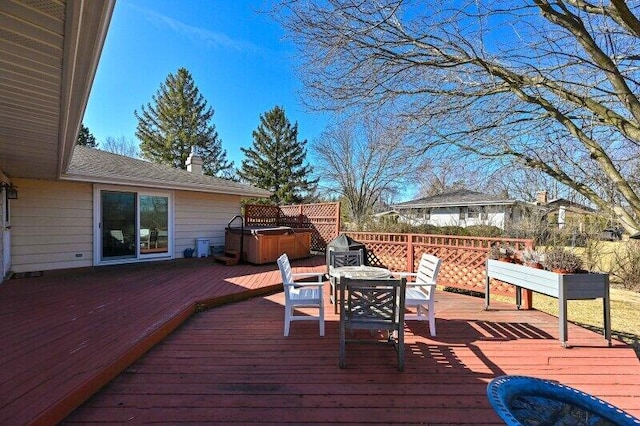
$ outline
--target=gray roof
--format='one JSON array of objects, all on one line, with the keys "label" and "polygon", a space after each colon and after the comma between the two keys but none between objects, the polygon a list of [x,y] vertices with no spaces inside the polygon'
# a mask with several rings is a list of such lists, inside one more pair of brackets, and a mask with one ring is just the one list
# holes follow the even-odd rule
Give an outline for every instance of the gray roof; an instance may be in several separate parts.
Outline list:
[{"label": "gray roof", "polygon": [[567,207],[572,210],[577,211],[591,212],[595,212],[596,210],[592,208],[582,204],[575,202],[562,198],[557,198],[549,201],[544,207],[558,208],[562,206]]},{"label": "gray roof", "polygon": [[510,205],[518,203],[514,200],[477,192],[466,189],[459,189],[431,196],[392,205],[391,208],[424,208],[447,207],[459,207],[485,205]]},{"label": "gray roof", "polygon": [[68,170],[60,179],[96,183],[130,185],[156,188],[203,192],[229,194],[250,197],[270,197],[271,192],[249,185],[215,177],[205,175],[133,158],[83,146],[76,146]]}]

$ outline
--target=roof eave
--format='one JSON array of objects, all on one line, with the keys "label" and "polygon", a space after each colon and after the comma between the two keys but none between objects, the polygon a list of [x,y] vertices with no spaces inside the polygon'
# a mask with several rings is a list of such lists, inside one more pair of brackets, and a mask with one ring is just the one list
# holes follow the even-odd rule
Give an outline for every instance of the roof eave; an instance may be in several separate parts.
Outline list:
[{"label": "roof eave", "polygon": [[89,176],[74,174],[65,174],[60,177],[60,180],[97,184],[131,186],[158,189],[181,190],[181,191],[213,193],[231,195],[235,195],[245,197],[255,197],[259,198],[272,196],[271,192],[257,188],[232,188],[214,187],[209,185],[191,184],[183,184],[149,179],[147,180],[135,180],[110,176]]},{"label": "roof eave", "polygon": [[491,201],[485,200],[486,201],[462,202],[441,203],[417,204],[410,204],[392,205],[391,207],[396,209],[409,208],[428,208],[451,207],[481,206],[490,206],[513,205],[518,204],[518,201],[514,200],[495,201]]},{"label": "roof eave", "polygon": [[65,38],[64,42],[61,111],[58,138],[58,176],[62,176],[67,169],[69,165],[98,65],[106,37],[116,0],[106,0],[99,2],[91,0],[68,1],[66,7]]}]

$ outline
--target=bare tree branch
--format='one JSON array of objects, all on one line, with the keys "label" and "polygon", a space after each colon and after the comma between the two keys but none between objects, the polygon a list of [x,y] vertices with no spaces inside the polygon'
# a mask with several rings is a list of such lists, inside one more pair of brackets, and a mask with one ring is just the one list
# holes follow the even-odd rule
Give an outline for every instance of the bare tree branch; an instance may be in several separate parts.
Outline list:
[{"label": "bare tree branch", "polygon": [[640,3],[615,0],[598,2],[585,0],[461,1],[434,0],[427,5],[419,0],[282,0],[276,15],[300,50],[300,75],[305,85],[307,105],[312,108],[343,114],[384,109],[392,112],[398,121],[409,125],[423,153],[448,144],[498,162],[510,161],[513,166],[535,168],[578,192],[600,208],[614,213],[629,232],[640,230],[640,197],[629,159],[636,155],[640,146],[640,31]]},{"label": "bare tree branch", "polygon": [[402,127],[388,128],[374,118],[368,117],[359,122],[353,121],[342,122],[329,127],[311,146],[315,153],[321,188],[328,194],[344,196],[348,200],[352,218],[359,227],[369,218],[375,206],[383,199],[400,191],[416,174],[415,166],[421,159],[415,156],[405,141],[406,134]]}]

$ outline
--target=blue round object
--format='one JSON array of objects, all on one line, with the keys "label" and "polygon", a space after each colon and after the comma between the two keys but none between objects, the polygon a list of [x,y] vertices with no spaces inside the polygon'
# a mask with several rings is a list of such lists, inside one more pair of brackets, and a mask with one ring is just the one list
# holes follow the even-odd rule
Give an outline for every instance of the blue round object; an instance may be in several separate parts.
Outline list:
[{"label": "blue round object", "polygon": [[487,396],[493,408],[508,426],[526,425],[640,425],[640,420],[604,401],[586,393],[554,381],[523,376],[502,376],[494,379],[487,385]]}]

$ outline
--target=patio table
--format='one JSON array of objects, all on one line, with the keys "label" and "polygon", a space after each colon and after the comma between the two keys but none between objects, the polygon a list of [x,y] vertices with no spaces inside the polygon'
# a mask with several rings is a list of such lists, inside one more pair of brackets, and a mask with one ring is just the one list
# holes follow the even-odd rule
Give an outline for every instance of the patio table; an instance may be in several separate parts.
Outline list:
[{"label": "patio table", "polygon": [[391,275],[391,271],[385,268],[361,265],[359,266],[347,266],[332,268],[328,275],[338,278],[344,277],[354,279],[366,279],[389,278]]},{"label": "patio table", "polygon": [[[357,266],[347,266],[332,268],[331,267],[328,276],[337,278],[336,288],[340,288],[340,278],[343,277],[354,279],[379,279],[388,278],[392,275],[391,271],[385,268],[362,265]],[[336,296],[335,307],[336,305],[336,313],[339,306],[341,306],[341,300]]]}]

